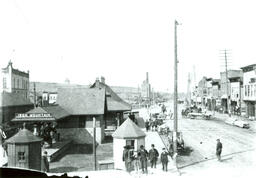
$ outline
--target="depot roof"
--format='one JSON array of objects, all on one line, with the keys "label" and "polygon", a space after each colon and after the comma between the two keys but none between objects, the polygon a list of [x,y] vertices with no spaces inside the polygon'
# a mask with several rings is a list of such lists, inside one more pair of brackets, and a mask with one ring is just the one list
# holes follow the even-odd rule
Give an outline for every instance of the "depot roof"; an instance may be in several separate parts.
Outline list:
[{"label": "depot roof", "polygon": [[112,137],[116,138],[127,139],[131,139],[145,137],[146,135],[131,119],[127,118],[123,124],[119,127],[116,130],[112,135]]},{"label": "depot roof", "polygon": [[58,92],[57,104],[63,108],[65,110],[72,115],[100,115],[104,114],[105,108],[105,89],[101,89],[95,88],[97,89],[85,88],[60,88],[59,87]]},{"label": "depot roof", "polygon": [[131,105],[122,100],[108,85],[104,83],[97,80],[95,82],[90,88],[100,88],[105,89],[106,92],[107,108],[108,111],[130,111],[131,109]]}]

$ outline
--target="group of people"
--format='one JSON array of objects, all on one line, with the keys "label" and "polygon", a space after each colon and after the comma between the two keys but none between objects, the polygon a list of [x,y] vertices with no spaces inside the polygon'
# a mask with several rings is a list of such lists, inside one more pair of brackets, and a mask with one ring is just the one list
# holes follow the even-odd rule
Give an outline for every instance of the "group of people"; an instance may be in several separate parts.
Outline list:
[{"label": "group of people", "polygon": [[[155,147],[153,143],[151,146],[151,149],[148,151],[145,149],[143,145],[141,145],[139,150],[135,151],[131,146],[124,146],[123,156],[123,160],[125,163],[125,165],[126,171],[130,173],[133,169],[133,167],[137,174],[138,173],[141,167],[142,171],[142,173],[148,173],[148,161],[149,161],[151,168],[156,168],[156,164],[158,160],[159,154],[158,150]],[[163,150],[160,156],[160,160],[162,164],[162,167],[163,171],[167,171],[168,169],[168,156],[169,154],[165,148],[163,148]]]},{"label": "group of people", "polygon": [[52,144],[56,142],[57,138],[56,139],[57,135],[57,133],[56,126],[54,125],[49,124],[51,123],[45,124],[47,123],[43,124],[42,124],[40,129],[39,136],[43,138],[44,143],[46,143],[50,146],[48,147],[52,147]]},{"label": "group of people", "polygon": [[160,122],[160,120],[156,119],[154,119],[154,120],[150,118],[150,119],[145,121],[145,123],[146,131],[150,131],[148,130],[153,131],[157,131],[158,130],[158,126],[161,125]]}]

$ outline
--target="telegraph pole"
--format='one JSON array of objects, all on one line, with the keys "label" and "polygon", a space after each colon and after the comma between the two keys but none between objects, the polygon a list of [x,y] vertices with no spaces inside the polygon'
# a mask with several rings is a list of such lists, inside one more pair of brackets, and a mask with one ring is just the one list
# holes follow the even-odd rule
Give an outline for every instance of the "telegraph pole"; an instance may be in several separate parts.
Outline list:
[{"label": "telegraph pole", "polygon": [[228,61],[227,54],[227,50],[225,50],[227,49],[223,50],[224,54],[225,55],[221,57],[224,57],[225,73],[226,82],[225,80],[226,86],[227,102],[227,111],[230,118],[231,116],[231,108],[230,103],[229,86],[228,71]]},{"label": "telegraph pole", "polygon": [[94,164],[94,170],[96,171],[97,170],[96,155],[96,120],[94,116],[93,119],[93,150]]},{"label": "telegraph pole", "polygon": [[230,110],[229,101],[230,103],[229,99],[229,95],[228,82],[228,77],[227,62],[227,58],[226,49],[224,55],[225,53],[225,64],[226,78],[226,85],[227,99],[227,109],[229,117],[230,117]]},{"label": "telegraph pole", "polygon": [[34,93],[33,92],[34,98],[34,108],[36,108],[36,86],[34,81],[33,85],[33,89]]},{"label": "telegraph pole", "polygon": [[174,154],[173,158],[174,164],[178,172],[179,172],[177,165],[177,137],[178,121],[178,117],[177,119],[178,113],[177,109],[178,95],[178,86],[177,82],[178,78],[177,65],[178,62],[177,57],[177,25],[179,25],[179,24],[175,19],[175,42],[174,47],[175,47],[174,51],[175,55],[174,66],[174,123],[173,140],[173,148]]}]

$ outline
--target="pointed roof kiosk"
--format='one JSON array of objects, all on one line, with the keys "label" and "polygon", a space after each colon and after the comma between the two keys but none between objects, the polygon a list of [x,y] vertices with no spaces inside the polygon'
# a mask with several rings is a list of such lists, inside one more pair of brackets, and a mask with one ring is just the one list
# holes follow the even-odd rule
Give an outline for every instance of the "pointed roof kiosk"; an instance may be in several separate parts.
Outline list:
[{"label": "pointed roof kiosk", "polygon": [[144,145],[145,147],[145,140],[146,134],[129,118],[127,118],[123,124],[112,134],[113,140],[113,152],[114,168],[116,169],[120,169],[125,170],[125,165],[122,159],[123,154],[124,146],[131,146],[136,151],[139,149],[140,145]]},{"label": "pointed roof kiosk", "polygon": [[20,130],[17,134],[5,141],[8,145],[8,167],[17,167],[29,169],[41,170],[41,145],[42,139],[39,137],[33,135],[33,133],[26,129],[24,123],[24,128]]}]

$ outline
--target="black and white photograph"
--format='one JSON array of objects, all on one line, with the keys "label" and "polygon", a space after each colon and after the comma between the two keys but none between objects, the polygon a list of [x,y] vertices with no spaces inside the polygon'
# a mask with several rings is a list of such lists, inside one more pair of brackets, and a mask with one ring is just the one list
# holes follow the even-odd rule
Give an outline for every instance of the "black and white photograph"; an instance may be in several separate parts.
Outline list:
[{"label": "black and white photograph", "polygon": [[123,178],[172,178],[209,177],[242,178],[255,176],[256,158],[256,2],[252,0],[36,0],[0,0],[0,177],[29,177],[96,178],[100,177]]}]

